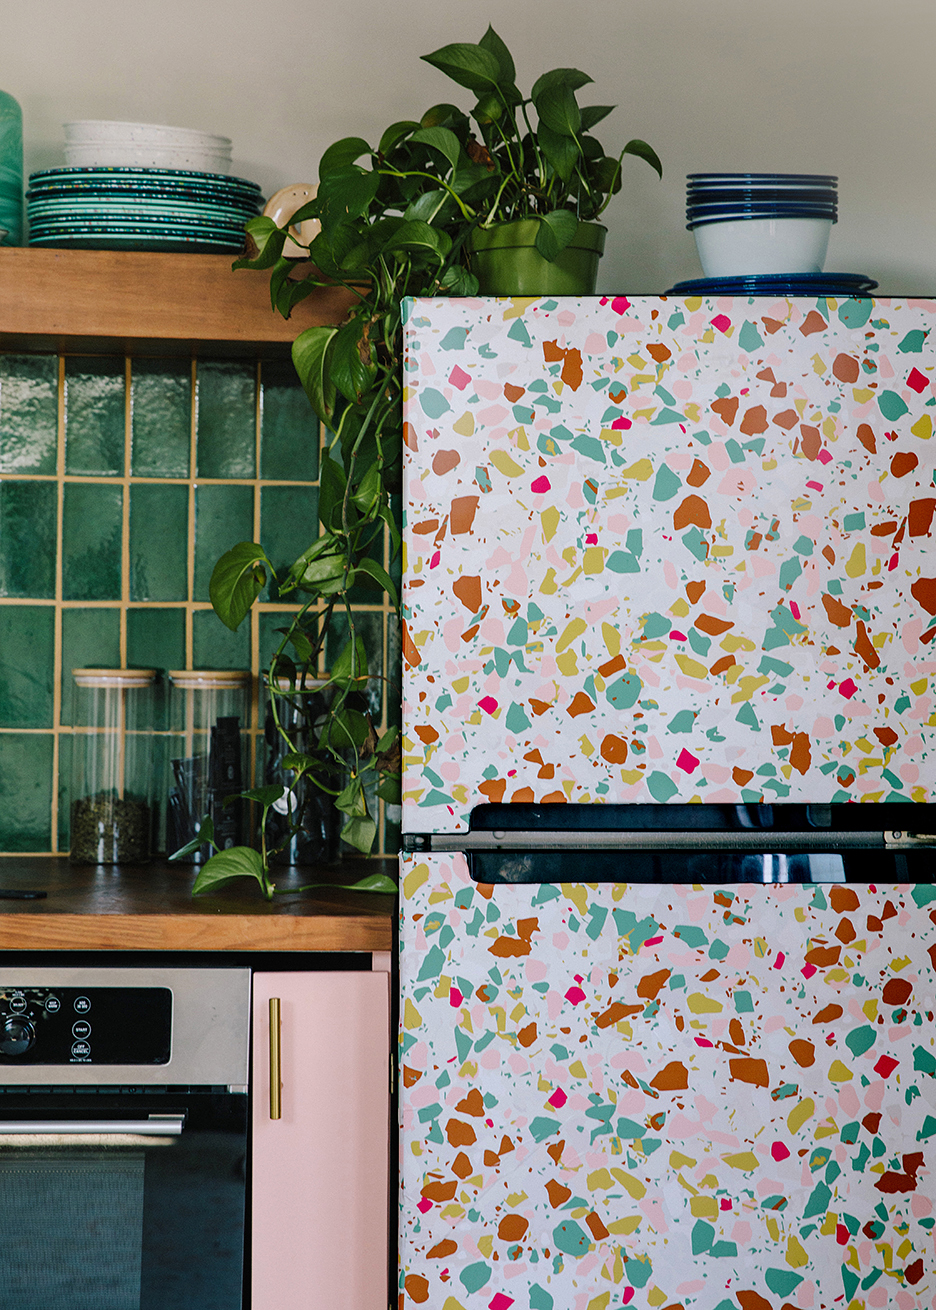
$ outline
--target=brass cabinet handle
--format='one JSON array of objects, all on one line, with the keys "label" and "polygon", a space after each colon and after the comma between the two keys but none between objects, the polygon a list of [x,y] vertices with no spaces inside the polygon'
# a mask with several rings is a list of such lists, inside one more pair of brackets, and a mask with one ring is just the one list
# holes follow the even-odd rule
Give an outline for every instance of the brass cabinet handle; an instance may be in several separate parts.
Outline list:
[{"label": "brass cabinet handle", "polygon": [[270,1066],[270,1120],[277,1120],[281,1119],[282,1099],[281,1062],[281,1021],[280,998],[272,996],[269,1000],[269,1044]]}]

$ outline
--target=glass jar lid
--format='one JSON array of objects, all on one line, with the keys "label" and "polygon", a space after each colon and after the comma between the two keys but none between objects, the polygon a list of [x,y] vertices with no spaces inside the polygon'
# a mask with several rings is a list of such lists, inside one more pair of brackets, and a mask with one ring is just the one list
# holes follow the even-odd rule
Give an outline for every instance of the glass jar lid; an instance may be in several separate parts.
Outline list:
[{"label": "glass jar lid", "polygon": [[124,688],[147,687],[155,681],[156,669],[99,668],[76,668],[71,671],[77,685],[85,687],[105,687]]},{"label": "glass jar lid", "polygon": [[245,688],[250,684],[250,672],[241,670],[202,670],[169,670],[169,677],[174,685],[182,689],[203,690],[221,690]]}]

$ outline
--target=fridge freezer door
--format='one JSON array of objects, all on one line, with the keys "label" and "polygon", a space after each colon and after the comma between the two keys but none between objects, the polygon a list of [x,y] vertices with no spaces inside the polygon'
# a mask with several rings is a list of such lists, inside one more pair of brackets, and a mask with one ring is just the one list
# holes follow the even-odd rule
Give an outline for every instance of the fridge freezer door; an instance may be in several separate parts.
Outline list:
[{"label": "fridge freezer door", "polygon": [[583,300],[431,300],[407,306],[404,636],[404,831],[465,832],[469,810],[481,802],[584,803],[932,802],[936,797],[936,603],[934,450],[936,302],[919,300],[620,297]]},{"label": "fridge freezer door", "polygon": [[481,886],[471,883],[462,856],[405,856],[401,872],[401,1122],[400,1289],[404,1305],[493,1310],[616,1310],[627,1305],[722,1310],[750,1307],[893,1306],[914,1310],[935,1296],[933,1140],[936,1136],[936,889],[930,886]]}]

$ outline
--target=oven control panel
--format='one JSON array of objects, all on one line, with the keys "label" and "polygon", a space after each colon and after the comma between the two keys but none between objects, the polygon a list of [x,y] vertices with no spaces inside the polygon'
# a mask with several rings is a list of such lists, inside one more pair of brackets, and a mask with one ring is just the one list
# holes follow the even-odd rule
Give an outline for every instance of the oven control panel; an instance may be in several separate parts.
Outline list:
[{"label": "oven control panel", "polygon": [[168,1063],[171,1052],[172,1014],[172,991],[164,987],[21,987],[4,985],[0,975],[0,1065],[54,1065],[77,1064],[112,1065],[156,1065]]}]

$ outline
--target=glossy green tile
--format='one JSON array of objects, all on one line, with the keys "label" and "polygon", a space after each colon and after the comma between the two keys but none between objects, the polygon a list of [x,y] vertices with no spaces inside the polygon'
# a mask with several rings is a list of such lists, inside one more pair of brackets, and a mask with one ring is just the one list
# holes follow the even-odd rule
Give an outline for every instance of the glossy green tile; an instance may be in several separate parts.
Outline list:
[{"label": "glossy green tile", "polygon": [[125,361],[119,357],[72,357],[65,360],[65,465],[67,474],[108,475],[122,475],[124,470],[125,428]]},{"label": "glossy green tile", "polygon": [[176,485],[137,484],[130,486],[130,601],[183,601],[187,598],[188,486]]},{"label": "glossy green tile", "polygon": [[71,788],[70,789],[73,739],[71,733],[59,733],[59,782],[57,802],[58,816],[57,850],[61,853],[67,853],[70,845],[70,810]]},{"label": "glossy green tile", "polygon": [[250,618],[244,620],[236,632],[232,632],[222,624],[211,609],[195,611],[193,615],[193,666],[197,668],[250,669]]},{"label": "glossy green tile", "polygon": [[14,728],[53,728],[54,648],[54,607],[48,606],[0,605],[0,726]]},{"label": "glossy green tile", "polygon": [[119,599],[121,595],[121,546],[123,490],[121,486],[89,483],[68,483],[64,489],[63,559],[63,598],[72,600]]},{"label": "glossy green tile", "polygon": [[53,739],[51,734],[12,734],[0,734],[0,794],[4,798],[0,810],[0,851],[9,852],[43,851],[51,849],[52,833],[52,777]]},{"label": "glossy green tile", "polygon": [[198,361],[196,377],[197,442],[197,476],[205,478],[253,478],[255,474],[256,452],[256,369],[254,364],[235,361]]},{"label": "glossy green tile", "polygon": [[65,725],[73,722],[72,702],[74,681],[72,675],[73,668],[92,667],[120,667],[120,617],[118,608],[63,607],[62,616],[62,657],[61,720]]},{"label": "glossy green tile", "polygon": [[185,612],[180,609],[148,607],[129,609],[127,613],[127,667],[153,667],[159,672],[154,697],[154,728],[160,731],[168,727],[168,670],[185,667]]},{"label": "glossy green tile", "polygon": [[54,474],[56,470],[58,407],[58,357],[50,355],[0,355],[0,473]]},{"label": "glossy green tile", "polygon": [[318,475],[319,439],[319,423],[290,361],[268,361],[261,365],[261,478],[288,481],[315,481]]},{"label": "glossy green tile", "polygon": [[0,596],[52,599],[55,594],[56,524],[56,485],[51,482],[10,480],[0,482]]},{"label": "glossy green tile", "polygon": [[[301,552],[313,543],[319,534],[317,488],[306,485],[264,487],[261,492],[261,528],[260,541],[275,568],[278,579],[282,584],[291,565]],[[267,598],[272,601],[279,599],[278,590],[272,579],[267,588]]]},{"label": "glossy green tile", "polygon": [[127,667],[149,667],[162,671],[185,666],[185,612],[181,609],[151,607],[129,608],[127,614]]},{"label": "glossy green tile", "polygon": [[214,567],[220,556],[239,542],[254,540],[254,493],[252,487],[239,485],[226,486],[208,485],[195,487],[195,520],[194,600],[208,600],[209,581]]},{"label": "glossy green tile", "polygon": [[183,359],[133,359],[131,367],[131,473],[137,477],[187,478],[189,474],[191,435],[192,386],[190,361]]}]

